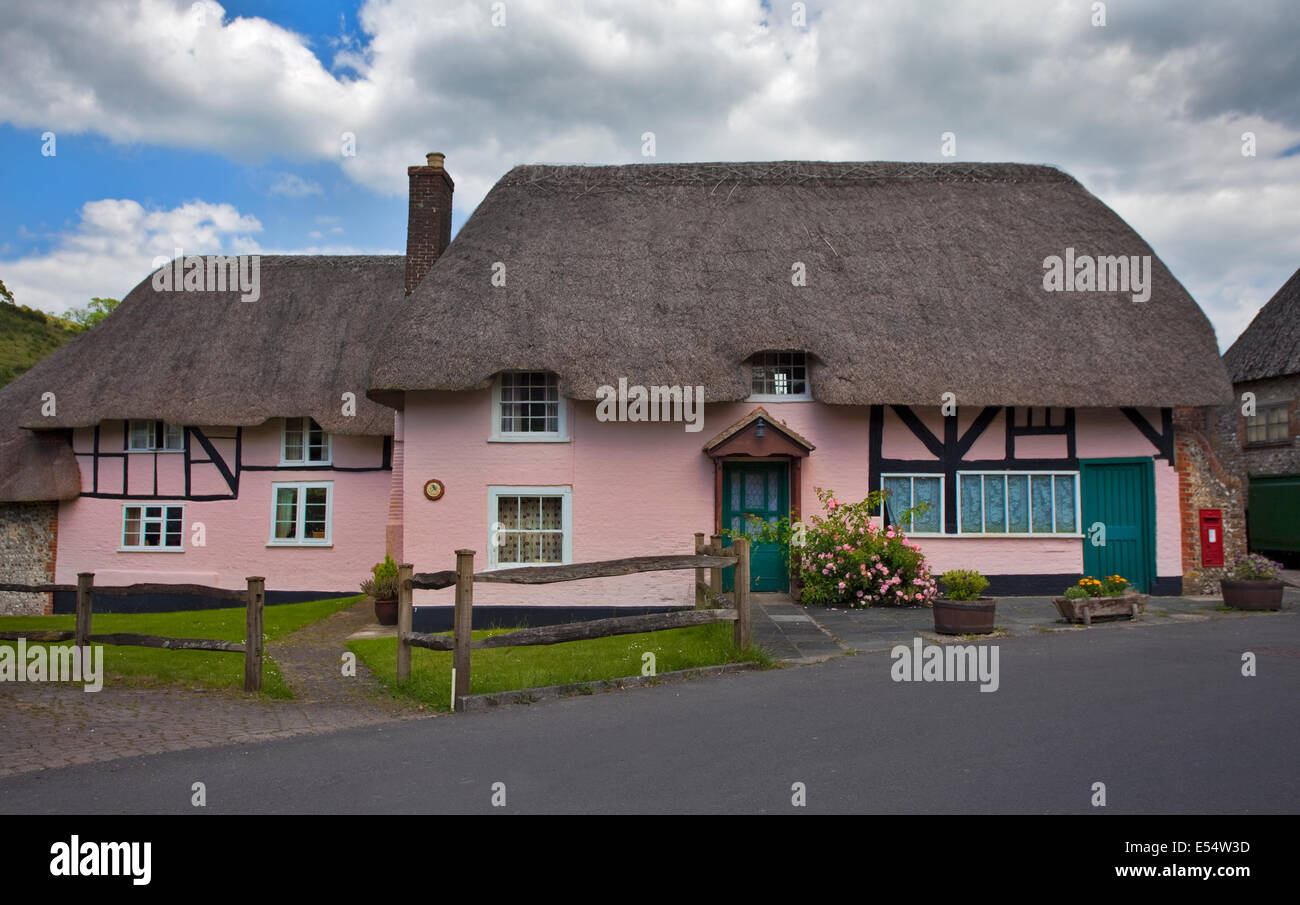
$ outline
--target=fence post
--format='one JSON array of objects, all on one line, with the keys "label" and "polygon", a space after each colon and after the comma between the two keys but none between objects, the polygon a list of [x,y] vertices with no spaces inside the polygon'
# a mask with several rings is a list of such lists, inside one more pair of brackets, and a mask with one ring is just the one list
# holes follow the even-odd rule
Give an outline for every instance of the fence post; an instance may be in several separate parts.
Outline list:
[{"label": "fence post", "polygon": [[244,684],[244,691],[249,692],[261,691],[262,685],[263,635],[263,610],[265,598],[265,577],[247,577],[246,623],[246,642]]},{"label": "fence post", "polygon": [[737,617],[734,623],[733,641],[737,647],[747,647],[750,642],[750,539],[746,536],[733,538],[733,549],[738,559],[735,569],[734,590],[735,606]]},{"label": "fence post", "polygon": [[[702,567],[694,570],[694,594],[695,608],[699,609],[704,607],[706,600],[704,591],[705,571]],[[704,532],[695,532],[694,537],[694,551],[697,556],[705,554]]]},{"label": "fence post", "polygon": [[[454,622],[454,642],[455,646],[453,663],[456,673],[453,695],[457,698],[470,693],[472,609],[474,562],[475,550],[460,549],[456,551],[456,580]],[[452,709],[456,710],[456,700],[452,700]]]},{"label": "fence post", "polygon": [[397,624],[398,638],[396,672],[397,681],[405,681],[409,677],[411,661],[411,646],[404,636],[412,631],[413,617],[412,602],[413,592],[408,583],[413,573],[413,565],[409,563],[399,564],[398,581],[398,605]]},{"label": "fence post", "polygon": [[75,628],[74,642],[77,647],[85,647],[88,643],[88,639],[91,632],[92,612],[93,584],[94,573],[88,572],[78,573],[77,580]]},{"label": "fence post", "polygon": [[[720,597],[722,590],[722,569],[718,567],[710,569],[709,583],[711,592],[715,600]],[[713,556],[720,556],[724,555],[722,541],[722,536],[716,534],[711,536],[710,551]]]}]

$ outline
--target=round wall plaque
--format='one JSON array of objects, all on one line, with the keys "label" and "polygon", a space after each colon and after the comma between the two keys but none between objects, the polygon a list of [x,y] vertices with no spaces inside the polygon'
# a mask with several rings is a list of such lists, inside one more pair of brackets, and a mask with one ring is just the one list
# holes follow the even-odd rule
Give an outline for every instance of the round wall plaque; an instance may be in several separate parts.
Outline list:
[{"label": "round wall plaque", "polygon": [[426,498],[432,501],[436,501],[442,497],[445,491],[445,485],[440,480],[434,479],[426,482],[423,489]]}]

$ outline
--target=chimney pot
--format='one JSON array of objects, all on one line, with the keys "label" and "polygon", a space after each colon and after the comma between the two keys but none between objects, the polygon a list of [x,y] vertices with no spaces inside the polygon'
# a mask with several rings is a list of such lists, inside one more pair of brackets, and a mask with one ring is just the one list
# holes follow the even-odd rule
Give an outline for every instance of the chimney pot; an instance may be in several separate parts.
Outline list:
[{"label": "chimney pot", "polygon": [[445,154],[438,152],[431,152],[426,155],[427,165],[439,169],[443,169],[445,160]]}]

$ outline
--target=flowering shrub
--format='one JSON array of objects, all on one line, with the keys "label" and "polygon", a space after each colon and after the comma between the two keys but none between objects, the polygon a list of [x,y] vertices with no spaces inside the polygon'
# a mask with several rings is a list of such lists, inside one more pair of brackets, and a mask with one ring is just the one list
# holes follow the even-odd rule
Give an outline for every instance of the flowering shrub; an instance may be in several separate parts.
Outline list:
[{"label": "flowering shrub", "polygon": [[[880,493],[873,493],[859,503],[842,503],[829,490],[815,490],[825,512],[793,530],[786,519],[777,525],[757,523],[755,540],[780,542],[790,550],[789,571],[803,582],[802,602],[830,606],[862,607],[871,606],[917,606],[930,604],[939,593],[919,546],[909,541],[901,529],[894,526],[878,528],[871,521],[871,511],[880,505]],[[906,522],[919,508],[901,514],[900,520]]]},{"label": "flowering shrub", "polygon": [[1268,558],[1259,554],[1250,554],[1237,560],[1232,569],[1232,577],[1239,580],[1267,580],[1276,579],[1278,571],[1284,568],[1282,563],[1274,562]]}]

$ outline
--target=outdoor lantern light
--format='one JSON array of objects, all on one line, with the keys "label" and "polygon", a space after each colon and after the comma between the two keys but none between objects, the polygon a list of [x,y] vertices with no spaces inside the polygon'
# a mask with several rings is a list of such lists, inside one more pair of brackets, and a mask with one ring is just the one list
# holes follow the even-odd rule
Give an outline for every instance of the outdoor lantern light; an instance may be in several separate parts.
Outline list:
[{"label": "outdoor lantern light", "polygon": [[757,426],[755,434],[756,438],[763,438],[765,434],[765,421],[761,416],[757,421]]}]

